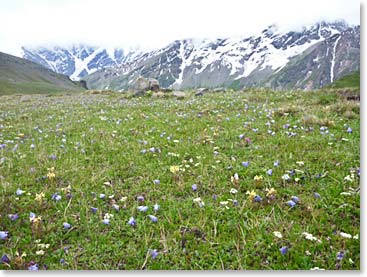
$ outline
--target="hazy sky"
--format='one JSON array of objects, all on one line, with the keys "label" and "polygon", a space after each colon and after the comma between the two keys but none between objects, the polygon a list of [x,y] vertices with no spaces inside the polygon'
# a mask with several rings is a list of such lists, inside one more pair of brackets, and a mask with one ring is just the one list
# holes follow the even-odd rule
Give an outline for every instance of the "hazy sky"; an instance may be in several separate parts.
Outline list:
[{"label": "hazy sky", "polygon": [[162,47],[176,39],[191,38],[211,38],[246,35],[250,35],[259,32],[269,25],[275,23],[282,29],[293,29],[322,20],[330,21],[343,19],[351,24],[358,25],[360,18],[360,0],[260,0],[162,0],[105,0],[101,1],[93,0],[0,0],[0,51],[13,54],[17,54],[21,45],[52,45],[57,44],[66,45],[72,43],[87,43],[104,46],[122,46],[126,47],[140,45],[144,48]]}]

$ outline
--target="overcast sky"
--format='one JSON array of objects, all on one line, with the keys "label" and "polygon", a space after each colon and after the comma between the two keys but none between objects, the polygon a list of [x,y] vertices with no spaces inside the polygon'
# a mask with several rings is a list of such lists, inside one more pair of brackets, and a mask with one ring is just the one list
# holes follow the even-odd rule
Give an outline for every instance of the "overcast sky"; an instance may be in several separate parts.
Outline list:
[{"label": "overcast sky", "polygon": [[304,0],[300,1],[290,0],[214,0],[207,1],[199,0],[75,0],[0,0],[0,51],[17,55],[21,45],[67,45],[73,43],[85,43],[104,46],[120,46],[127,47],[139,45],[144,48],[151,48],[162,47],[176,39],[191,38],[212,38],[247,35],[252,35],[275,23],[282,29],[298,29],[302,26],[323,20],[330,21],[343,19],[351,24],[359,25],[360,17],[360,0]]}]

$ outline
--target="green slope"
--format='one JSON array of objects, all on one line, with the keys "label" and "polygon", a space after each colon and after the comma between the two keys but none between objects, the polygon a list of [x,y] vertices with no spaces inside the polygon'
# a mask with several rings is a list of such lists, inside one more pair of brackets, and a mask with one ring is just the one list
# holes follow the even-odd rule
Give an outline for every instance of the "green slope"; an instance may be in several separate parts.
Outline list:
[{"label": "green slope", "polygon": [[347,88],[345,87],[352,88],[360,88],[360,71],[357,71],[343,77],[342,77],[331,84],[330,85],[329,87],[332,88]]},{"label": "green slope", "polygon": [[20,58],[0,52],[0,95],[15,94],[26,94],[47,93],[51,93],[65,91],[80,91],[84,89],[69,79],[69,77],[61,74],[56,73],[42,66],[24,59]]}]

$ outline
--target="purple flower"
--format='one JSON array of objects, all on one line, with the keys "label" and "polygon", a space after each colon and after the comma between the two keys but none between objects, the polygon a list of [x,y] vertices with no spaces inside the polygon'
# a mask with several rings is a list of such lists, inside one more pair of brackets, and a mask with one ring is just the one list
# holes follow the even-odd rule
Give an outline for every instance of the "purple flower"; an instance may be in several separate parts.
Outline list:
[{"label": "purple flower", "polygon": [[63,224],[64,229],[69,229],[71,226],[69,223],[65,222]]},{"label": "purple flower", "polygon": [[16,195],[20,196],[21,195],[25,192],[26,191],[24,191],[19,188],[18,188],[16,192]]},{"label": "purple flower", "polygon": [[137,197],[137,200],[140,201],[144,201],[144,197],[140,195],[140,196]]},{"label": "purple flower", "polygon": [[197,190],[197,186],[198,185],[194,184],[191,186],[193,191],[196,191]]},{"label": "purple flower", "polygon": [[69,247],[64,247],[63,249],[66,254],[70,253],[69,252]]},{"label": "purple flower", "polygon": [[106,218],[101,221],[106,225],[108,225],[110,222],[110,220]]},{"label": "purple flower", "polygon": [[52,200],[59,201],[62,199],[61,195],[57,194],[59,193],[54,193],[52,196]]},{"label": "purple flower", "polygon": [[238,204],[238,200],[233,200],[232,202],[234,206],[237,206]]},{"label": "purple flower", "polygon": [[212,197],[212,198],[215,202],[217,199],[217,195],[213,194]]},{"label": "purple flower", "polygon": [[278,167],[280,163],[278,159],[277,161],[275,161],[273,165],[276,167]]},{"label": "purple flower", "polygon": [[284,246],[280,248],[280,251],[282,255],[283,255],[287,254],[288,250],[288,247],[286,246]]},{"label": "purple flower", "polygon": [[34,220],[36,216],[35,213],[31,212],[30,212],[29,218],[32,222],[33,218]]},{"label": "purple flower", "polygon": [[341,252],[338,252],[336,257],[338,261],[339,260],[342,260],[343,259],[345,254],[344,255],[344,251],[339,251]]},{"label": "purple flower", "polygon": [[9,264],[10,262],[10,260],[6,254],[4,254],[1,258],[1,262],[4,263]]},{"label": "purple flower", "polygon": [[158,220],[158,218],[152,215],[148,215],[148,216],[151,220],[153,222],[157,222]]},{"label": "purple flower", "polygon": [[7,239],[8,237],[8,232],[6,231],[0,231],[0,239],[3,240]]},{"label": "purple flower", "polygon": [[13,221],[14,221],[19,218],[18,214],[8,214],[8,217]]},{"label": "purple flower", "polygon": [[249,166],[249,162],[247,161],[243,162],[242,161],[242,165],[245,167],[248,167]]},{"label": "purple flower", "polygon": [[270,168],[267,172],[268,175],[271,176],[273,172],[272,168],[271,170]]},{"label": "purple flower", "polygon": [[4,149],[6,146],[6,144],[0,144],[0,149]]},{"label": "purple flower", "polygon": [[142,212],[146,212],[148,209],[148,207],[146,206],[139,206],[137,207],[138,211]]},{"label": "purple flower", "polygon": [[100,194],[99,197],[100,199],[104,199],[105,198],[105,194]]},{"label": "purple flower", "polygon": [[129,225],[134,226],[136,225],[136,221],[135,221],[134,217],[130,217],[129,221],[128,222]]},{"label": "purple flower", "polygon": [[160,206],[161,205],[155,204],[154,207],[154,211],[157,212],[159,210]]},{"label": "purple flower", "polygon": [[150,254],[153,260],[154,259],[159,255],[157,254],[159,254],[156,249],[152,249],[154,250],[150,250]]},{"label": "purple flower", "polygon": [[159,185],[160,184],[160,180],[156,179],[152,182],[156,185]]},{"label": "purple flower", "polygon": [[262,201],[262,198],[258,195],[257,194],[254,198],[254,202],[258,202]]},{"label": "purple flower", "polygon": [[96,213],[98,209],[99,208],[91,207],[91,212]]},{"label": "purple flower", "polygon": [[315,192],[314,195],[315,198],[321,198],[321,195],[319,193]]},{"label": "purple flower", "polygon": [[347,131],[348,133],[352,133],[352,128],[350,127],[348,127]]},{"label": "purple flower", "polygon": [[240,138],[238,139],[243,139],[244,138],[244,134],[240,134],[238,137]]},{"label": "purple flower", "polygon": [[54,154],[53,154],[49,156],[50,159],[55,160],[57,159],[57,156]]},{"label": "purple flower", "polygon": [[298,203],[299,202],[299,198],[296,196],[292,196],[291,199],[293,202]]},{"label": "purple flower", "polygon": [[65,260],[64,259],[60,259],[60,263],[63,264],[65,263]]},{"label": "purple flower", "polygon": [[28,270],[33,271],[39,270],[38,265],[36,264],[34,264],[30,266],[29,265]]},{"label": "purple flower", "polygon": [[[251,139],[247,137],[246,136],[245,141],[248,145],[249,144],[251,143]],[[256,130],[257,132],[257,129]]]},{"label": "purple flower", "polygon": [[297,204],[293,201],[291,200],[286,203],[291,207],[297,206],[295,205]]}]

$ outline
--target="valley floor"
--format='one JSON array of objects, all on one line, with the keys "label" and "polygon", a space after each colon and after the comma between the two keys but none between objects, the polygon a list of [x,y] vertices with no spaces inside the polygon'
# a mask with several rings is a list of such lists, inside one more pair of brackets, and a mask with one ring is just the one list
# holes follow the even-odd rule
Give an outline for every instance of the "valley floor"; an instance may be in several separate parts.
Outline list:
[{"label": "valley floor", "polygon": [[250,90],[242,92],[210,93],[198,98],[190,94],[180,100],[173,97],[151,98],[130,98],[118,93],[103,94],[51,95],[32,95],[21,100],[21,96],[2,96],[0,103],[0,253],[2,257],[0,269],[99,269],[196,269],[303,269],[328,269],[333,270],[360,269],[360,130],[360,106],[358,101],[349,101],[331,91],[299,92],[283,91]]}]

